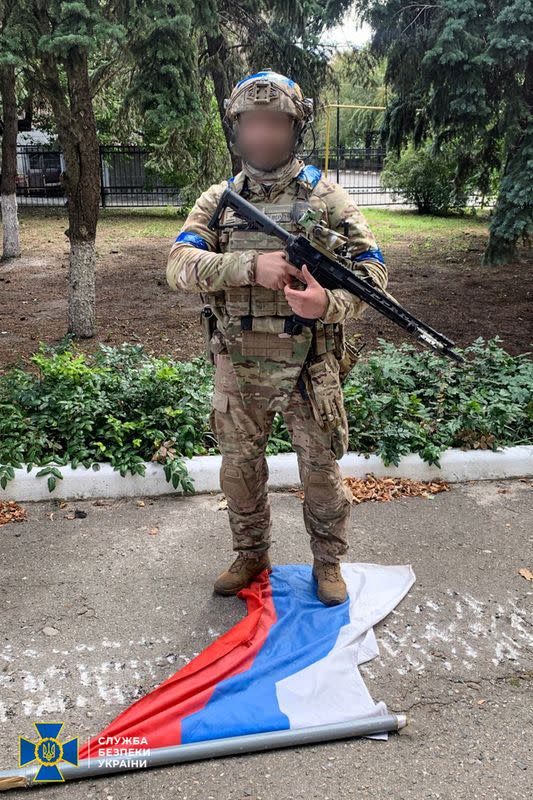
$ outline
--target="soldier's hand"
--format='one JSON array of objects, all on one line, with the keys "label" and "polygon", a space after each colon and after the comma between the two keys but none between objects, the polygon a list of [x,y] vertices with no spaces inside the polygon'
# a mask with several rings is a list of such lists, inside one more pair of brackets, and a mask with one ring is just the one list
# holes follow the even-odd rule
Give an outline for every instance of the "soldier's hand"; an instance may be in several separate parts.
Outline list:
[{"label": "soldier's hand", "polygon": [[302,317],[309,319],[316,319],[322,317],[326,311],[328,304],[328,298],[325,289],[314,277],[309,271],[307,265],[303,264],[302,271],[298,270],[298,277],[307,284],[306,288],[303,290],[294,289],[289,286],[284,288],[285,296],[294,313]]},{"label": "soldier's hand", "polygon": [[258,254],[255,275],[256,283],[267,288],[277,290],[289,285],[293,276],[301,278],[301,271],[287,260],[285,251],[281,250],[262,253]]}]

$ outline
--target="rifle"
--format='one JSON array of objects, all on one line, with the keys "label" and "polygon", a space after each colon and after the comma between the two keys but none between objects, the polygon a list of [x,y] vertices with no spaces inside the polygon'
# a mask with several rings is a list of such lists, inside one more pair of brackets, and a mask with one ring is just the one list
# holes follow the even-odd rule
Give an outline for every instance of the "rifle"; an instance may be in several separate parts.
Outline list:
[{"label": "rifle", "polygon": [[[370,277],[361,278],[347,265],[351,263],[348,258],[332,252],[320,244],[314,244],[303,234],[291,234],[232,189],[228,187],[224,191],[208,224],[210,230],[219,230],[229,228],[244,230],[256,230],[276,237],[284,244],[289,262],[298,267],[306,264],[310,272],[323,287],[329,289],[343,288],[356,296],[414,336],[420,341],[438,352],[460,363],[464,363],[465,359],[458,353],[453,350],[454,342],[414,316],[374,283]],[[314,327],[317,319],[307,319],[294,314],[286,319],[285,328],[286,333],[298,335],[302,330],[302,326]],[[232,209],[245,224],[220,224],[221,213],[227,208]]]}]

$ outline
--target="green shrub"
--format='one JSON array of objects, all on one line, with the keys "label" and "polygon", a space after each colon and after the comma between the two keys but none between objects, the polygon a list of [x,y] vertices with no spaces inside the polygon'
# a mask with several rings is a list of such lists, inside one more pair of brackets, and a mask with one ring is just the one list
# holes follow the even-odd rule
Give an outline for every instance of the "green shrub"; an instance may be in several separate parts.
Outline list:
[{"label": "green shrub", "polygon": [[454,175],[457,161],[449,154],[436,156],[431,154],[428,146],[421,146],[418,150],[410,143],[398,158],[393,152],[388,155],[381,176],[381,185],[400,195],[407,201],[415,205],[419,213],[430,214],[444,214],[450,211],[465,208],[467,198],[454,199]]},{"label": "green shrub", "polygon": [[51,492],[61,473],[49,464],[71,464],[75,469],[78,464],[98,470],[100,462],[110,462],[120,473],[145,474],[144,462],[153,459],[163,462],[167,480],[188,493],[193,491],[193,485],[181,457],[215,452],[215,442],[208,428],[213,366],[202,358],[187,362],[174,362],[167,358],[152,358],[145,354],[141,345],[124,344],[117,348],[103,346],[90,358],[72,348],[51,348],[41,344],[39,350],[30,360],[38,369],[37,375],[16,366],[0,378],[0,466],[0,483],[4,489],[7,481],[14,476],[13,467],[45,466],[38,475],[47,476]]},{"label": "green shrub", "polygon": [[345,384],[344,395],[350,431],[350,449],[364,453],[374,452],[381,456],[385,464],[398,464],[401,457],[408,453],[418,453],[424,461],[439,466],[438,455],[448,448],[497,450],[497,447],[533,443],[533,362],[524,354],[513,357],[499,346],[500,337],[496,336],[486,343],[480,336],[466,349],[455,348],[466,357],[467,364],[459,365],[428,350],[420,350],[406,341],[398,347],[379,338],[380,347],[372,352],[366,360],[357,363]]},{"label": "green shrub", "polygon": [[[219,453],[209,422],[214,367],[202,356],[186,363],[148,356],[141,345],[124,344],[115,348],[100,345],[94,356],[86,356],[71,344],[51,348],[42,343],[31,359],[36,371],[16,366],[0,377],[0,484],[4,489],[14,476],[14,468],[40,466],[38,477],[46,477],[51,492],[61,477],[60,465],[98,469],[101,462],[109,462],[122,474],[145,474],[145,462],[153,460],[163,463],[166,480],[189,495],[195,490],[182,457]],[[380,338],[378,348],[356,364],[344,386],[344,397],[349,423],[349,449],[367,455],[375,453],[387,464],[398,464],[403,454],[418,453],[425,462],[439,466],[438,456],[449,447],[490,449],[533,442],[533,362],[526,355],[512,356],[500,347],[498,335],[487,342],[481,337],[462,351],[468,364],[462,365],[406,342],[399,347]],[[275,415],[266,454],[292,451],[291,441],[281,415]]]}]

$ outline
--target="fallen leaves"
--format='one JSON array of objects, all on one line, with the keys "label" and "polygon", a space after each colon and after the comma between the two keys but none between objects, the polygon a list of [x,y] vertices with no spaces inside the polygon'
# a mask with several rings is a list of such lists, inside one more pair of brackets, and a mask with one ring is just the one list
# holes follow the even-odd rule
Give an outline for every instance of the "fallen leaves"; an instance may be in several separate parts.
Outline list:
[{"label": "fallen leaves", "polygon": [[527,580],[529,581],[533,581],[533,572],[527,568],[522,568],[518,570],[518,574],[519,574]]},{"label": "fallen leaves", "polygon": [[430,499],[437,493],[450,490],[449,484],[442,480],[430,481],[418,481],[414,479],[399,477],[388,477],[378,478],[368,472],[363,480],[351,477],[344,478],[343,482],[351,489],[355,503],[370,501],[384,502],[403,497],[424,497]]},{"label": "fallen leaves", "polygon": [[10,522],[21,522],[27,520],[27,514],[26,510],[14,501],[0,501],[0,525],[9,523]]},{"label": "fallen leaves", "polygon": [[[351,490],[355,503],[360,503],[365,501],[384,502],[403,497],[424,497],[428,499],[433,499],[433,495],[440,492],[450,490],[449,484],[442,480],[428,481],[419,481],[412,479],[400,477],[387,477],[379,478],[368,472],[365,477],[361,479],[348,476],[342,482]],[[295,493],[303,500],[304,494],[301,489]]]},{"label": "fallen leaves", "polygon": [[490,449],[496,440],[496,436],[490,433],[484,434],[479,434],[479,432],[467,429],[459,429],[456,434],[457,440],[461,442],[461,450],[478,449]]}]

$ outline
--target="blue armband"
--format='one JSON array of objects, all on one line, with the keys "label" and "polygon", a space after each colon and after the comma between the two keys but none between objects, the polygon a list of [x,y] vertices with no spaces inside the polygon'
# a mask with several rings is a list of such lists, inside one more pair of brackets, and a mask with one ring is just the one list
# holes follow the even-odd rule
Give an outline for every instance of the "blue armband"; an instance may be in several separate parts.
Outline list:
[{"label": "blue armband", "polygon": [[198,234],[191,232],[182,232],[177,236],[175,240],[176,242],[180,241],[188,243],[199,249],[208,250],[208,243],[203,237]]},{"label": "blue armband", "polygon": [[383,255],[379,248],[375,249],[373,248],[365,251],[361,253],[356,256],[352,256],[352,260],[356,261],[360,261],[372,259],[378,260],[379,262],[383,264],[385,263]]},{"label": "blue armband", "polygon": [[314,189],[319,181],[322,175],[321,170],[317,167],[313,165],[305,165],[302,169],[298,174],[296,178],[301,181],[307,181]]}]

